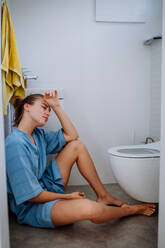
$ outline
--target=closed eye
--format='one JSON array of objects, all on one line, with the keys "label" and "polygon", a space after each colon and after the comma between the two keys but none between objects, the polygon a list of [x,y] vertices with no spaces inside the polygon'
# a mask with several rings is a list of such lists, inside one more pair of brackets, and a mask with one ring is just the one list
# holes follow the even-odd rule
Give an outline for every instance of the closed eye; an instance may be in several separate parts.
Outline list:
[{"label": "closed eye", "polygon": [[48,107],[50,113],[51,109],[51,108],[46,105],[41,105],[44,110],[46,110]]},{"label": "closed eye", "polygon": [[42,105],[42,107],[45,111],[47,108],[47,107]]}]

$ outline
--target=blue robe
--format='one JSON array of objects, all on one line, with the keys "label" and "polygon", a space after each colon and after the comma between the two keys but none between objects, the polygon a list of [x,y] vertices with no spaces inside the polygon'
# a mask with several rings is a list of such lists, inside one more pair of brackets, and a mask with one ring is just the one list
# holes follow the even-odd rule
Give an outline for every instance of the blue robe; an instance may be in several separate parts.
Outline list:
[{"label": "blue robe", "polygon": [[33,144],[28,135],[17,128],[15,128],[11,134],[7,137],[5,142],[6,146],[6,159],[7,181],[7,185],[10,207],[12,211],[17,215],[17,219],[20,224],[24,223],[32,226],[41,227],[54,228],[51,218],[51,208],[57,200],[43,203],[33,202],[29,202],[28,200],[38,195],[44,190],[60,193],[64,193],[64,187],[59,169],[55,159],[53,159],[47,167],[46,164],[46,156],[49,154],[55,154],[61,151],[66,143],[66,141],[63,135],[62,129],[55,132],[53,131],[46,131],[40,128],[35,128],[32,135],[36,144]]}]

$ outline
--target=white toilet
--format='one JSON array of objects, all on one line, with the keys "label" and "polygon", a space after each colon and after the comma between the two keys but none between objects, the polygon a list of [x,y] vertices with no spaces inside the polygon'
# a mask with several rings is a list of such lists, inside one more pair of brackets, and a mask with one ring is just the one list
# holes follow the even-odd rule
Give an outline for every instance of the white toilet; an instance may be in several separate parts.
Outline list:
[{"label": "white toilet", "polygon": [[112,147],[108,151],[111,165],[114,176],[121,187],[127,194],[136,200],[144,202],[157,203],[159,194],[159,178],[160,156],[160,142],[155,142],[147,144],[137,145]]}]

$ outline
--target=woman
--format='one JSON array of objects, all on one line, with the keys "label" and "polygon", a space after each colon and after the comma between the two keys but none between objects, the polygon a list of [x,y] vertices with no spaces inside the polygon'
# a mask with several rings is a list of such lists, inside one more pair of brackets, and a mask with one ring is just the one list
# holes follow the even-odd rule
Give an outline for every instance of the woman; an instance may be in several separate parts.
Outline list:
[{"label": "woman", "polygon": [[[6,140],[6,154],[8,193],[11,210],[17,215],[18,222],[28,224],[32,226],[44,228],[53,228],[56,226],[67,225],[82,220],[89,220],[95,223],[102,223],[115,218],[119,218],[125,216],[140,214],[148,216],[152,215],[155,210],[155,204],[144,204],[131,206],[117,199],[108,193],[101,182],[88,152],[86,148],[82,142],[78,140],[78,134],[74,126],[61,107],[58,98],[57,90],[52,92],[47,92],[43,95],[35,94],[28,96],[23,100],[17,99],[15,103],[15,116],[14,123],[16,127]],[[76,162],[79,170],[82,175],[89,183],[96,193],[97,197],[96,202],[86,199],[85,193],[79,192],[74,192],[68,195],[64,191],[68,181],[73,163]],[[49,118],[51,108],[60,121],[62,128],[56,132],[49,131],[39,128],[45,125]],[[54,158],[46,169],[46,154],[58,153],[55,160]]]}]

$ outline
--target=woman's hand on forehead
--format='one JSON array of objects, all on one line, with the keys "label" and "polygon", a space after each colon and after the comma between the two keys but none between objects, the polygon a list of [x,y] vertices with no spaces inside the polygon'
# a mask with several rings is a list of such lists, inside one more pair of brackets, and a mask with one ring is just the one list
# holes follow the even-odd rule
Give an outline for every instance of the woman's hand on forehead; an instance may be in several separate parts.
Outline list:
[{"label": "woman's hand on forehead", "polygon": [[49,106],[51,107],[55,107],[60,105],[59,101],[58,96],[57,90],[53,90],[55,91],[48,91],[44,93],[44,99]]}]

